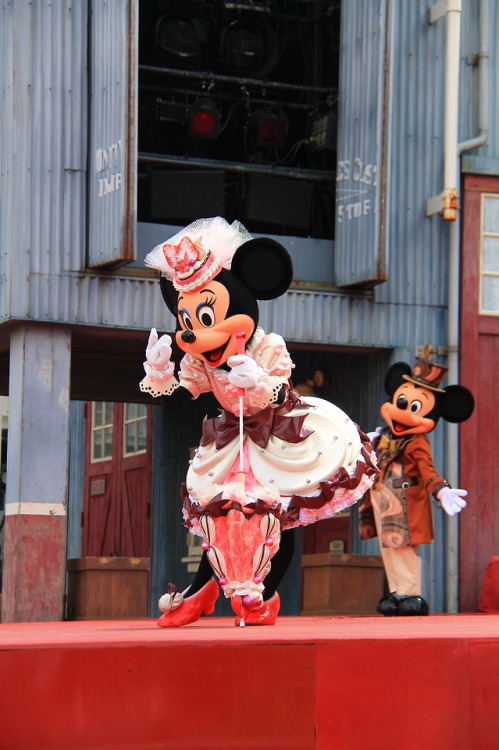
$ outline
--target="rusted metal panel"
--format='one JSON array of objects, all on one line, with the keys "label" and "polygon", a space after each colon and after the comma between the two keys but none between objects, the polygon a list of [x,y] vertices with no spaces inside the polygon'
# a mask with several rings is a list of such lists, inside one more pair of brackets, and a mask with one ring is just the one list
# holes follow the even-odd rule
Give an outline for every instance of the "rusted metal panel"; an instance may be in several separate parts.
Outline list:
[{"label": "rusted metal panel", "polygon": [[342,4],[338,154],[336,186],[336,252],[335,257],[336,279],[339,286],[371,285],[378,283],[386,278],[385,261],[386,161],[386,127],[388,92],[389,35],[389,0],[352,0]]},{"label": "rusted metal panel", "polygon": [[77,271],[85,268],[85,222],[87,138],[86,124],[87,48],[87,2],[73,4],[68,0],[58,3],[32,3],[20,1],[4,4],[0,10],[0,71],[3,107],[0,128],[0,321],[12,318],[28,319],[34,317],[30,304],[30,283],[40,272],[55,278],[66,270]]},{"label": "rusted metal panel", "polygon": [[89,214],[88,263],[90,267],[115,266],[133,260],[136,211],[136,97],[138,14],[136,0],[119,2],[92,2],[90,20],[90,149],[89,160],[90,168],[88,190]]}]

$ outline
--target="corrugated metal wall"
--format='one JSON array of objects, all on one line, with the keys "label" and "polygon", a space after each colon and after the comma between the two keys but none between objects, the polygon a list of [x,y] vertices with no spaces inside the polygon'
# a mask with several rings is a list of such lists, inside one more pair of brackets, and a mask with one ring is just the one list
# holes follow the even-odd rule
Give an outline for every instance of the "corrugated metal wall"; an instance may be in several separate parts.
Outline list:
[{"label": "corrugated metal wall", "polygon": [[85,444],[85,401],[70,401],[70,437],[69,460],[68,500],[67,529],[67,537],[66,546],[68,559],[81,557],[82,543],[82,516],[84,504],[84,476]]},{"label": "corrugated metal wall", "polygon": [[[133,243],[131,239],[135,226],[136,164],[135,106],[137,69],[136,60],[137,38],[138,25],[135,0],[124,0],[118,3],[91,2],[90,43],[91,74],[90,79],[90,106],[92,114],[90,121],[89,188],[89,224],[88,263],[91,268],[133,259]],[[135,11],[130,15],[131,8]]]},{"label": "corrugated metal wall", "polygon": [[[55,320],[62,320],[66,307],[56,289],[64,271],[84,269],[85,246],[87,129],[86,86],[87,64],[86,52],[87,2],[25,2],[17,0],[11,4],[4,4],[2,24],[6,39],[2,52],[3,76],[11,75],[15,81],[15,107],[7,106],[4,119],[6,136],[2,140],[9,145],[9,153],[2,153],[2,191],[8,192],[9,198],[5,205],[12,213],[2,233],[2,250],[10,254],[9,277],[10,294],[4,297],[10,301],[8,312],[11,317],[37,318],[40,307],[39,295],[43,286],[47,289],[40,299],[60,302]],[[51,319],[45,307],[40,318]]]},{"label": "corrugated metal wall", "polygon": [[9,243],[10,223],[13,219],[12,210],[12,172],[13,168],[12,159],[13,150],[12,146],[13,96],[13,63],[12,10],[11,3],[3,3],[0,9],[0,62],[0,92],[2,104],[2,117],[0,117],[0,322],[8,318],[8,314],[10,307],[8,277],[9,255]]},{"label": "corrugated metal wall", "polygon": [[389,55],[389,13],[390,3],[386,0],[354,0],[354,2],[343,3],[341,13],[341,31],[338,154],[336,184],[336,251],[335,266],[338,284],[342,286],[375,282],[385,277],[385,240],[383,228],[386,210],[384,184],[385,180],[386,142],[384,102],[387,89],[387,70],[385,55]]},{"label": "corrugated metal wall", "polygon": [[[86,60],[88,3],[18,2],[3,5],[2,87],[7,88],[12,53],[18,82],[15,117],[9,106],[2,134],[2,169],[10,166],[5,152],[16,151],[16,172],[2,175],[2,189],[11,196],[5,204],[15,206],[16,223],[1,222],[2,253],[9,247],[15,248],[16,260],[13,276],[12,317],[106,326],[147,328],[153,323],[161,325],[161,307],[158,295],[151,295],[151,282],[120,275],[79,274],[85,263],[85,188],[87,157],[87,79]],[[445,21],[428,25],[428,2],[390,4],[390,95],[389,128],[390,160],[388,182],[390,201],[387,229],[389,256],[389,281],[376,287],[373,299],[297,292],[272,307],[270,318],[284,323],[287,337],[299,340],[395,346],[406,343],[413,330],[421,336],[439,329],[446,302],[447,227],[439,217],[425,217],[425,200],[441,191],[444,77]],[[466,56],[478,50],[477,3],[463,1],[463,50],[461,66],[461,139],[476,135],[476,67],[469,64]],[[491,146],[479,153],[498,153],[496,86],[490,85]],[[497,77],[497,55],[493,42],[499,32],[498,5],[491,3],[491,85]],[[350,66],[350,85],[357,89],[363,85],[364,66],[361,59],[357,67]],[[354,0],[359,8],[370,14],[368,0]],[[10,17],[14,27],[13,41],[8,34]],[[353,121],[347,112],[343,114],[350,129]],[[2,305],[9,296],[2,294]],[[5,258],[0,273],[5,273]]]},{"label": "corrugated metal wall", "polygon": [[[461,142],[478,135],[478,70],[476,56],[479,50],[479,9],[480,3],[476,0],[464,0],[463,5],[461,33],[460,105],[460,123],[458,136]],[[471,152],[475,156],[499,157],[499,89],[498,79],[499,73],[498,45],[499,33],[499,4],[494,0],[488,0],[488,23],[487,46],[489,54],[489,76],[487,101],[488,105],[488,143],[484,146]]]}]

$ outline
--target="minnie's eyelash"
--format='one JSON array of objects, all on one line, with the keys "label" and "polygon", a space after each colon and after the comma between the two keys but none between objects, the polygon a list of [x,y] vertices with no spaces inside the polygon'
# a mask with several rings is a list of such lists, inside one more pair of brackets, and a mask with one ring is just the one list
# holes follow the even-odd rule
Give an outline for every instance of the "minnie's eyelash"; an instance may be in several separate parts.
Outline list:
[{"label": "minnie's eyelash", "polygon": [[216,302],[216,298],[214,297],[210,298],[207,298],[203,304],[210,305],[208,306],[213,307],[214,303]]}]

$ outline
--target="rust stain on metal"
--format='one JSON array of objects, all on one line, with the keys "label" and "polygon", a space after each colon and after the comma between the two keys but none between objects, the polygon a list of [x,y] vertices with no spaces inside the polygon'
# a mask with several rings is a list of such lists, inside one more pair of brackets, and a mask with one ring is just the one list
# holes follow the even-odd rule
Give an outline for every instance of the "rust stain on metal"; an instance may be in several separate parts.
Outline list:
[{"label": "rust stain on metal", "polygon": [[446,188],[442,195],[443,215],[443,219],[447,221],[455,221],[457,217],[457,213],[459,206],[457,188]]}]

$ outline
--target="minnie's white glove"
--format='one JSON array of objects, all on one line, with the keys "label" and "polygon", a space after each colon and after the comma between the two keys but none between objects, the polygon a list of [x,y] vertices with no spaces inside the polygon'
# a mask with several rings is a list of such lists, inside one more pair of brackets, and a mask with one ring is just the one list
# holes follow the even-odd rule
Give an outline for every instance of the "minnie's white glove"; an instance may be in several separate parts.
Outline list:
[{"label": "minnie's white glove", "polygon": [[245,389],[251,389],[255,387],[258,382],[265,374],[263,369],[251,358],[243,354],[228,357],[227,364],[232,368],[228,374],[228,379],[231,385]]},{"label": "minnie's white glove", "polygon": [[166,334],[162,335],[159,339],[156,329],[152,328],[150,333],[146,351],[146,360],[144,363],[144,370],[151,380],[155,382],[163,382],[171,378],[174,372],[174,363],[170,361],[172,352],[171,346],[172,340],[170,336]]},{"label": "minnie's white glove", "polygon": [[366,433],[366,434],[372,444],[374,440],[380,436],[383,428],[379,426],[380,427],[377,427],[375,431]]},{"label": "minnie's white glove", "polygon": [[462,509],[466,507],[467,503],[463,498],[468,494],[466,490],[458,489],[452,489],[448,487],[444,487],[436,493],[437,500],[439,500],[445,512],[450,516],[460,513]]}]

